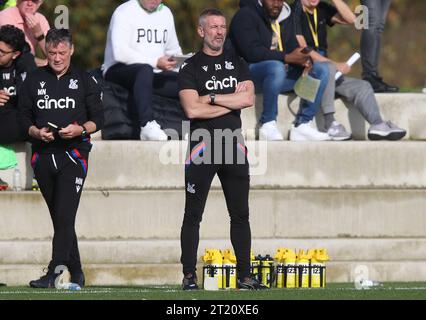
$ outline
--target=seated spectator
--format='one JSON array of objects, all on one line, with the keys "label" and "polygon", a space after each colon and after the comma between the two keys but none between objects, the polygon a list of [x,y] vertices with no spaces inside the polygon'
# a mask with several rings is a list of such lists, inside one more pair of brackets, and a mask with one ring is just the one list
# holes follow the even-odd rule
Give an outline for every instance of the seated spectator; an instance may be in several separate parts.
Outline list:
[{"label": "seated spectator", "polygon": [[372,140],[397,140],[401,139],[406,135],[406,131],[398,127],[390,121],[384,121],[380,113],[379,108],[372,86],[366,81],[343,76],[335,82],[335,75],[337,70],[345,74],[349,73],[351,69],[346,63],[334,61],[328,58],[327,25],[332,26],[336,24],[354,24],[356,17],[349,7],[341,0],[332,0],[334,6],[319,0],[302,0],[295,2],[293,12],[297,38],[301,46],[309,46],[316,49],[310,53],[314,61],[326,62],[329,66],[330,72],[329,83],[323,96],[322,105],[325,116],[325,128],[330,135],[335,135],[337,140],[344,140],[346,131],[344,127],[336,122],[334,118],[334,99],[336,94],[346,100],[358,110],[367,122],[371,125],[368,131],[368,138]]},{"label": "seated spectator", "polygon": [[140,136],[141,140],[167,140],[167,136],[153,116],[153,94],[164,97],[178,99],[177,72],[173,71],[178,63],[171,57],[182,53],[175,30],[173,15],[169,8],[162,4],[160,0],[129,0],[114,11],[108,31],[103,70],[103,74],[106,80],[120,85],[131,91],[138,114],[138,119],[141,129]]},{"label": "seated spectator", "polygon": [[362,74],[363,79],[370,82],[375,92],[379,93],[384,92],[398,92],[399,90],[398,86],[391,85],[383,81],[383,79],[380,75],[378,69],[380,57],[381,45],[381,40],[384,30],[386,22],[386,19],[392,0],[361,0],[360,3],[368,8],[368,28],[363,28],[362,30],[360,48],[361,52]]},{"label": "seated spectator", "polygon": [[[289,22],[290,8],[284,1],[266,0],[240,0],[240,9],[232,19],[230,27],[230,38],[237,52],[249,63],[249,67],[257,92],[263,92],[263,109],[260,121],[259,137],[263,139],[270,140],[283,140],[283,134],[278,130],[276,121],[278,112],[278,96],[283,93],[292,91],[297,80],[301,76],[303,69],[309,62],[308,55],[301,53],[301,49],[297,44],[294,33],[289,32]],[[311,127],[311,122],[319,108],[323,92],[328,80],[328,69],[326,64],[315,63],[312,68],[311,75],[321,80],[320,88],[314,103],[302,100],[296,119],[290,133],[290,140],[330,140],[329,136]]]},{"label": "seated spectator", "polygon": [[1,10],[11,7],[16,6],[16,0],[0,0],[0,10]]},{"label": "seated spectator", "polygon": [[[44,0],[17,0],[16,6],[5,9],[0,12],[0,26],[10,24],[22,30],[25,34],[25,38],[31,49],[31,53],[35,56],[37,46],[46,56],[45,41],[45,37],[49,28],[50,30],[49,24],[45,16],[37,12]],[[35,58],[36,63],[39,67],[47,64],[47,59]]]},{"label": "seated spectator", "polygon": [[[33,55],[29,51],[29,47],[25,40],[24,33],[19,29],[10,25],[5,25],[0,28],[0,145],[10,144],[16,142],[25,141],[27,135],[25,131],[18,122],[17,99],[17,92],[19,87],[22,83],[28,73],[36,68]],[[7,184],[0,179],[0,190],[7,188]]]}]

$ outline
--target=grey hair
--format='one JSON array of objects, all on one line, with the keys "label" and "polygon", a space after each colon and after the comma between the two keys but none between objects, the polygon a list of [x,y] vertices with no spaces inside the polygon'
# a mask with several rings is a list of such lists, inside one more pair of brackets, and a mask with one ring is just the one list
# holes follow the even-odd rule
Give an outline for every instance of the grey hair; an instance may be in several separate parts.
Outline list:
[{"label": "grey hair", "polygon": [[199,17],[199,21],[198,24],[203,27],[205,24],[205,19],[209,16],[216,16],[225,17],[223,13],[219,9],[213,8],[210,8],[203,10]]}]

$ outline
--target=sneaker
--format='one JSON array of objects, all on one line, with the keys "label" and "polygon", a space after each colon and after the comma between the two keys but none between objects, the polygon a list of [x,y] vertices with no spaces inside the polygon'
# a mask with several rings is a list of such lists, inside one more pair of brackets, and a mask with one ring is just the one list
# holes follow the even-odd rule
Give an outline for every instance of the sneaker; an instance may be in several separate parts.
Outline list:
[{"label": "sneaker", "polygon": [[277,122],[275,121],[269,121],[271,122],[264,123],[259,129],[259,136],[261,140],[274,141],[279,141],[284,140],[283,136],[279,130],[278,131]]},{"label": "sneaker", "polygon": [[82,289],[85,285],[85,277],[83,272],[82,271],[80,272],[76,272],[78,273],[71,274],[71,283],[73,283],[78,284]]},{"label": "sneaker", "polygon": [[158,141],[167,141],[168,137],[165,132],[161,129],[160,125],[154,120],[149,122],[143,127],[141,127],[141,131],[140,136],[141,140]]},{"label": "sneaker", "polygon": [[4,181],[1,179],[0,180],[0,191],[4,191],[8,189],[8,183]]},{"label": "sneaker", "polygon": [[45,289],[50,288],[55,288],[55,281],[58,276],[52,272],[48,271],[46,275],[42,276],[40,279],[31,281],[30,282],[29,284],[31,288],[41,288]]},{"label": "sneaker", "polygon": [[312,121],[311,121],[307,123],[303,123],[296,127],[293,123],[290,133],[290,140],[293,141],[327,141],[331,140],[331,137],[326,133],[321,132],[316,129],[315,130],[312,126]]},{"label": "sneaker", "polygon": [[327,133],[330,137],[332,141],[344,141],[352,139],[352,135],[346,131],[345,127],[341,124],[336,121],[333,121],[332,125],[330,127],[327,132]]},{"label": "sneaker", "polygon": [[238,288],[242,290],[261,290],[268,289],[268,287],[260,282],[252,276],[250,277],[245,277],[243,280],[243,281],[238,280]]},{"label": "sneaker", "polygon": [[386,121],[376,125],[373,125],[369,128],[368,133],[368,139],[371,140],[375,141],[380,140],[387,140],[396,141],[401,139],[406,135],[406,131],[405,130],[398,127],[390,121]]},{"label": "sneaker", "polygon": [[182,283],[182,289],[185,290],[198,290],[199,288],[197,282],[197,276],[194,274],[188,273],[188,274],[184,276]]}]

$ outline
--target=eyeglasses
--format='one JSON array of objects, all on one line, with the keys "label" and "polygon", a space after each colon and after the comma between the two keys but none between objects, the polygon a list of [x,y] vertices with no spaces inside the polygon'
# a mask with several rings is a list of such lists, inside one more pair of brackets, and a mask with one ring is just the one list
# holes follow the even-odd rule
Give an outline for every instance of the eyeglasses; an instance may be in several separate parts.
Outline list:
[{"label": "eyeglasses", "polygon": [[16,52],[14,51],[7,51],[0,49],[0,56],[4,56],[11,53]]}]

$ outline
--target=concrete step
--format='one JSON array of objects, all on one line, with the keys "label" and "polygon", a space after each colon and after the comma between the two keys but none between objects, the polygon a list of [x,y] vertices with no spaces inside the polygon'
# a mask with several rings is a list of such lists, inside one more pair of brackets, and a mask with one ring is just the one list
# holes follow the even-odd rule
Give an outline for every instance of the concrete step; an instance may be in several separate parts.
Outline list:
[{"label": "concrete step", "polygon": [[[306,250],[313,248],[326,248],[332,262],[358,261],[378,262],[395,261],[426,261],[426,239],[422,238],[396,239],[284,239],[262,239],[254,238],[252,242],[252,249],[255,255],[260,254],[264,256],[268,254],[274,256],[278,248],[291,248],[297,252],[301,249]],[[173,264],[179,263],[181,250],[179,240],[159,240],[87,241],[80,241],[79,244],[81,257],[84,264]],[[0,264],[47,264],[51,256],[51,241],[0,241]],[[200,241],[198,255],[199,261],[207,248],[215,248],[223,250],[232,248],[231,244],[229,239],[207,239]]]},{"label": "concrete step", "polygon": [[[181,264],[88,264],[83,267],[86,277],[86,284],[89,286],[164,285],[179,285],[182,279]],[[403,262],[397,261],[379,262],[349,261],[347,262],[331,262],[327,264],[327,282],[353,282],[361,274],[366,278],[382,282],[426,282],[426,261],[407,261]],[[42,270],[46,265],[30,264],[28,265],[0,265],[0,279],[10,286],[24,286],[28,285],[29,281],[40,277],[43,273]],[[198,265],[199,279],[201,285],[201,276],[202,265]]]},{"label": "concrete step", "polygon": [[[307,189],[305,190],[252,190],[250,197],[250,216],[253,238],[259,238],[410,238],[424,237],[426,228],[426,190],[319,190]],[[81,240],[179,239],[180,231],[184,208],[184,190],[155,190],[153,191],[114,191],[108,192],[90,191],[84,192],[77,218],[77,232]],[[0,193],[0,240],[39,240],[48,239],[52,233],[50,218],[44,201],[39,193],[35,192],[12,193]],[[229,219],[222,190],[212,190],[209,195],[201,227],[201,237],[207,239],[225,239],[229,237]]]},{"label": "concrete step", "polygon": [[[399,126],[407,130],[407,135],[404,139],[419,140],[426,140],[426,129],[424,125],[426,118],[426,94],[398,93],[400,94],[376,94],[382,116],[386,120],[391,120]],[[360,113],[349,104],[341,99],[337,99],[335,106],[336,112],[335,116],[337,120],[345,126],[347,130],[353,133],[354,139],[361,140],[367,140],[366,135],[369,125],[362,117]],[[300,101],[295,95],[280,95],[278,104],[279,106],[279,111],[277,120],[279,128],[287,140],[288,133],[294,120],[294,115],[297,113]],[[247,138],[252,139],[256,138],[253,129],[255,128],[263,108],[262,101],[262,95],[257,95],[255,107],[242,110],[243,128],[247,134]],[[322,114],[319,114],[316,118],[316,123],[319,128],[323,127]]]},{"label": "concrete step", "polygon": [[[341,142],[305,143],[248,141],[252,189],[345,188],[392,188],[405,189],[426,187],[426,144],[422,142]],[[164,143],[158,142],[116,141],[96,141],[89,160],[89,174],[85,188],[95,190],[180,189],[184,187],[184,163],[186,156],[186,142],[173,141]],[[29,166],[29,153],[25,154],[23,145],[19,145],[22,151],[18,153],[22,175],[26,186],[31,186],[32,170]],[[13,170],[1,171],[1,177],[12,185]],[[216,177],[212,187],[220,187],[219,181]]]}]

